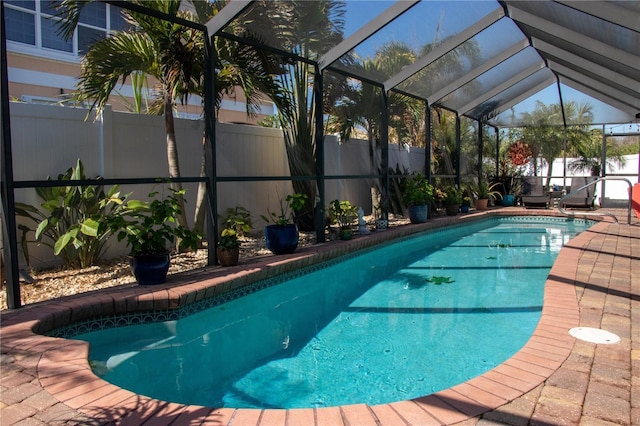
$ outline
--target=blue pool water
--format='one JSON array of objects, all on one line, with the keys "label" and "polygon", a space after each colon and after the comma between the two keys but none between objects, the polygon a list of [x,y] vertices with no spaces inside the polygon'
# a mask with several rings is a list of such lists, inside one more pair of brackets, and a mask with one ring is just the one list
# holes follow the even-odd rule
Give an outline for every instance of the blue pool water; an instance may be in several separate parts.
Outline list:
[{"label": "blue pool water", "polygon": [[358,403],[379,404],[423,396],[455,385],[490,370],[514,354],[526,343],[536,326],[541,313],[544,283],[558,251],[567,241],[591,225],[589,221],[514,217],[495,219],[425,233],[352,256],[241,297],[176,320],[99,330],[74,337],[90,342],[90,359],[95,372],[106,380],[134,392],[167,401],[216,407],[294,408],[332,406]]}]

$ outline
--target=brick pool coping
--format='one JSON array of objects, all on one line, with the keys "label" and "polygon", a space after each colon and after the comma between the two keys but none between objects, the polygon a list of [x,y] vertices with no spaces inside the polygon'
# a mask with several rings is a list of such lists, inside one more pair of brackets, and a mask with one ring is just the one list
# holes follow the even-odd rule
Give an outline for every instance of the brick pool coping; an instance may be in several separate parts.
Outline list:
[{"label": "brick pool coping", "polygon": [[[546,281],[543,308],[540,321],[531,338],[523,348],[501,365],[473,379],[445,390],[416,399],[372,406],[359,404],[328,408],[275,410],[216,408],[183,405],[156,400],[122,389],[95,376],[88,363],[88,343],[50,337],[37,334],[83,320],[128,312],[174,309],[289,271],[324,261],[355,250],[372,246],[391,239],[454,224],[465,223],[488,217],[511,215],[540,215],[540,211],[508,208],[474,214],[438,218],[419,225],[407,225],[345,241],[337,241],[304,248],[291,255],[262,257],[248,260],[233,268],[209,268],[172,276],[166,284],[155,286],[130,286],[113,288],[31,305],[14,311],[3,311],[1,317],[0,341],[3,353],[14,351],[39,354],[37,376],[41,387],[66,406],[101,422],[118,421],[129,424],[140,424],[152,419],[161,422],[249,425],[304,424],[328,425],[343,424],[373,425],[402,424],[451,424],[464,421],[501,406],[521,396],[545,381],[566,360],[576,340],[568,334],[568,330],[579,325],[578,303],[574,285],[578,261],[582,249],[596,233],[605,229],[608,223],[600,222],[570,241],[560,252]],[[543,211],[544,216],[563,216],[554,211]]]}]

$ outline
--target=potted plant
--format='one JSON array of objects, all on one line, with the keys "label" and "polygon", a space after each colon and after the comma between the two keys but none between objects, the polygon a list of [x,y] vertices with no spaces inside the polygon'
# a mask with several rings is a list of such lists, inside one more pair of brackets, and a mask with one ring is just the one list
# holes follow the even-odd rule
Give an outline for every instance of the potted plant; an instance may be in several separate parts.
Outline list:
[{"label": "potted plant", "polygon": [[389,197],[385,195],[380,195],[378,204],[374,205],[375,225],[376,230],[386,230],[388,227],[389,198]]},{"label": "potted plant", "polygon": [[[125,207],[120,215],[110,218],[109,225],[112,231],[117,237],[118,241],[126,240],[126,244],[130,249],[130,265],[137,282],[142,285],[159,284],[165,282],[170,263],[169,247],[175,243],[177,249],[185,248],[196,249],[201,238],[200,234],[177,224],[176,218],[181,213],[176,195],[183,195],[185,190],[177,191],[171,189],[172,194],[163,199],[154,199],[151,203],[138,200],[131,200],[126,203]],[[149,198],[157,197],[158,192],[151,192]]]},{"label": "potted plant", "polygon": [[446,195],[446,191],[444,189],[436,188],[434,187],[433,191],[433,195],[431,204],[431,208],[429,212],[429,217],[431,217],[434,213],[443,208]]},{"label": "potted plant", "polygon": [[454,186],[448,186],[444,191],[443,203],[445,207],[447,215],[453,216],[457,215],[463,198],[463,194],[462,190]]},{"label": "potted plant", "polygon": [[340,201],[336,199],[330,203],[330,213],[333,220],[338,223],[339,228],[338,235],[341,240],[348,240],[352,238],[353,232],[351,227],[354,220],[358,218],[358,212],[356,206],[351,205],[349,201]]},{"label": "potted plant", "polygon": [[471,205],[471,197],[470,197],[466,195],[464,196],[463,196],[460,208],[460,212],[463,213],[468,213]]},{"label": "potted plant", "polygon": [[261,217],[266,223],[273,222],[272,224],[265,226],[264,231],[266,245],[269,250],[276,255],[292,253],[297,247],[299,239],[299,234],[298,229],[294,222],[295,214],[303,210],[307,199],[307,195],[299,193],[295,193],[279,200],[280,212],[278,213],[268,211],[268,216],[261,215]]},{"label": "potted plant", "polygon": [[490,183],[481,179],[478,183],[472,186],[472,191],[476,197],[476,209],[481,210],[486,210],[490,199],[501,198],[501,194],[496,190],[497,183]]},{"label": "potted plant", "polygon": [[517,175],[510,175],[506,181],[504,185],[505,193],[502,198],[502,206],[513,206],[516,204],[516,200],[521,192],[521,176]]},{"label": "potted plant", "polygon": [[227,208],[226,215],[222,223],[222,227],[216,247],[216,253],[219,264],[224,267],[229,266],[234,266],[238,264],[240,247],[241,243],[238,238],[248,233],[251,229],[251,219],[250,212],[245,208],[241,206],[237,206],[234,208]]},{"label": "potted plant", "polygon": [[427,181],[425,176],[421,173],[417,173],[408,178],[404,179],[402,188],[403,200],[409,211],[409,216],[411,223],[419,223],[426,222],[428,215],[428,205],[433,201],[433,186]]}]

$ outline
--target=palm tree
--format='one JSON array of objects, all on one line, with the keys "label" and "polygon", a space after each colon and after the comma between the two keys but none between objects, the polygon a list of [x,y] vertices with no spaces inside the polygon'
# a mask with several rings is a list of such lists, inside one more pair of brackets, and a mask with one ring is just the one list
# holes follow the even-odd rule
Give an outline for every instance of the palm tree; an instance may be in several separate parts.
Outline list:
[{"label": "palm tree", "polygon": [[[316,59],[338,43],[343,38],[344,16],[347,10],[344,1],[335,0],[321,1],[302,1],[277,2],[261,1],[254,4],[245,16],[239,18],[235,31],[254,35],[291,53],[305,58]],[[308,62],[282,58],[283,72],[277,72],[274,77],[279,89],[286,96],[273,96],[273,92],[266,92],[271,98],[278,109],[278,116],[283,133],[290,172],[294,176],[316,176],[316,113],[315,104],[323,99],[316,99],[313,88],[317,77],[315,67]],[[305,194],[312,203],[316,198],[316,185],[314,180],[294,180],[292,184],[295,192]],[[314,211],[310,207],[297,214],[297,223],[301,230],[314,230]]]},{"label": "palm tree", "polygon": [[[170,178],[180,178],[177,142],[175,133],[173,110],[178,101],[185,101],[190,94],[197,94],[204,98],[204,75],[205,45],[204,34],[200,31],[153,17],[139,12],[123,11],[126,19],[131,25],[131,30],[119,32],[92,45],[82,61],[82,70],[76,93],[78,98],[92,100],[92,108],[102,109],[119,82],[123,83],[129,77],[134,81],[141,81],[139,75],[151,75],[157,82],[160,95],[160,107],[152,110],[165,116],[166,142]],[[278,71],[280,65],[274,57],[249,46],[217,37],[213,45],[216,72],[215,79],[215,107],[219,109],[223,96],[239,88],[244,92],[247,100],[247,114],[256,112],[261,93],[270,93],[273,98],[282,98],[271,74]],[[204,24],[225,5],[225,1],[206,2],[190,0],[190,8],[183,8],[182,0],[159,0],[151,2],[140,0],[132,0],[131,3],[171,16],[176,16]],[[85,2],[74,0],[62,0],[58,7],[65,19],[61,23],[61,29],[68,38],[72,36]],[[204,229],[206,184],[201,182],[197,195],[194,222],[194,229],[200,231]],[[184,202],[180,197],[182,215],[178,220],[182,226],[187,227]],[[201,176],[205,176],[205,164],[203,155]],[[182,184],[175,184],[174,188],[180,188]]]},{"label": "palm tree", "polygon": [[[522,131],[522,140],[530,146],[533,152],[533,162],[540,156],[548,166],[546,186],[549,186],[554,160],[560,156],[565,148],[564,143],[566,137],[567,149],[578,144],[588,135],[587,123],[592,122],[592,106],[587,103],[579,104],[573,101],[568,102],[564,104],[564,122],[563,119],[563,112],[560,104],[547,105],[538,100],[534,111],[522,114],[522,121],[528,124]],[[569,124],[566,128],[562,125],[565,121]],[[534,164],[534,171],[538,166]]]},{"label": "palm tree", "polygon": [[[239,89],[244,93],[246,100],[246,111],[249,117],[253,117],[259,110],[260,103],[266,94],[278,105],[284,110],[290,110],[289,100],[273,76],[285,72],[281,58],[266,51],[253,47],[263,41],[250,32],[244,32],[243,37],[256,43],[246,44],[216,36],[213,40],[213,47],[216,73],[215,78],[215,107],[218,112],[225,94],[232,94]],[[217,0],[208,2],[189,0],[195,12],[197,22],[206,23],[225,6],[226,1]],[[194,219],[194,229],[202,232],[204,228],[206,192],[206,185],[203,181],[199,186],[196,201],[196,207]],[[206,164],[205,160],[206,138],[203,134],[203,153],[200,177],[206,176]],[[203,84],[192,88],[192,93],[196,93],[204,99],[204,89]],[[243,32],[242,25],[235,22],[230,24]],[[199,82],[204,83],[204,78],[200,78]]]},{"label": "palm tree", "polygon": [[[602,171],[602,134],[601,130],[591,130],[585,137],[578,140],[574,145],[570,154],[578,156],[567,165],[572,172],[587,172],[594,176],[600,176]],[[623,153],[614,147],[614,149],[607,149],[607,154],[606,163],[608,169],[615,167],[625,167],[626,161]]]},{"label": "palm tree", "polygon": [[[77,99],[92,101],[91,109],[102,110],[119,82],[124,83],[127,77],[140,73],[152,76],[157,82],[159,96],[165,121],[167,158],[170,178],[179,178],[180,174],[173,110],[177,100],[186,100],[190,87],[201,85],[198,80],[202,78],[204,53],[201,33],[191,28],[158,19],[139,12],[124,11],[125,19],[132,27],[128,30],[118,32],[93,44],[82,59],[81,70],[76,92]],[[60,24],[65,35],[70,37],[77,24],[81,9],[86,3],[66,0],[61,3],[61,11],[68,17]],[[135,0],[131,2],[171,16],[182,16],[180,0],[169,0],[149,2]],[[187,221],[184,206],[184,199],[180,197],[179,202],[182,213],[177,219],[179,224],[186,227]],[[173,183],[172,187],[179,192],[183,186],[179,183]]]}]

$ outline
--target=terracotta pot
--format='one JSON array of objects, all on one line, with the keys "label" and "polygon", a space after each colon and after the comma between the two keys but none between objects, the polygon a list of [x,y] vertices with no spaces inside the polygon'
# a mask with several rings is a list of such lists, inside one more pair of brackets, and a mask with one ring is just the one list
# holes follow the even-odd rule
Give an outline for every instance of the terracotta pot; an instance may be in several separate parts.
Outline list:
[{"label": "terracotta pot", "polygon": [[230,266],[234,266],[238,264],[239,256],[239,247],[235,247],[237,248],[229,249],[217,248],[216,251],[218,261],[221,266],[226,267]]},{"label": "terracotta pot", "polygon": [[488,199],[477,199],[475,202],[475,206],[477,210],[486,210],[488,205]]}]

